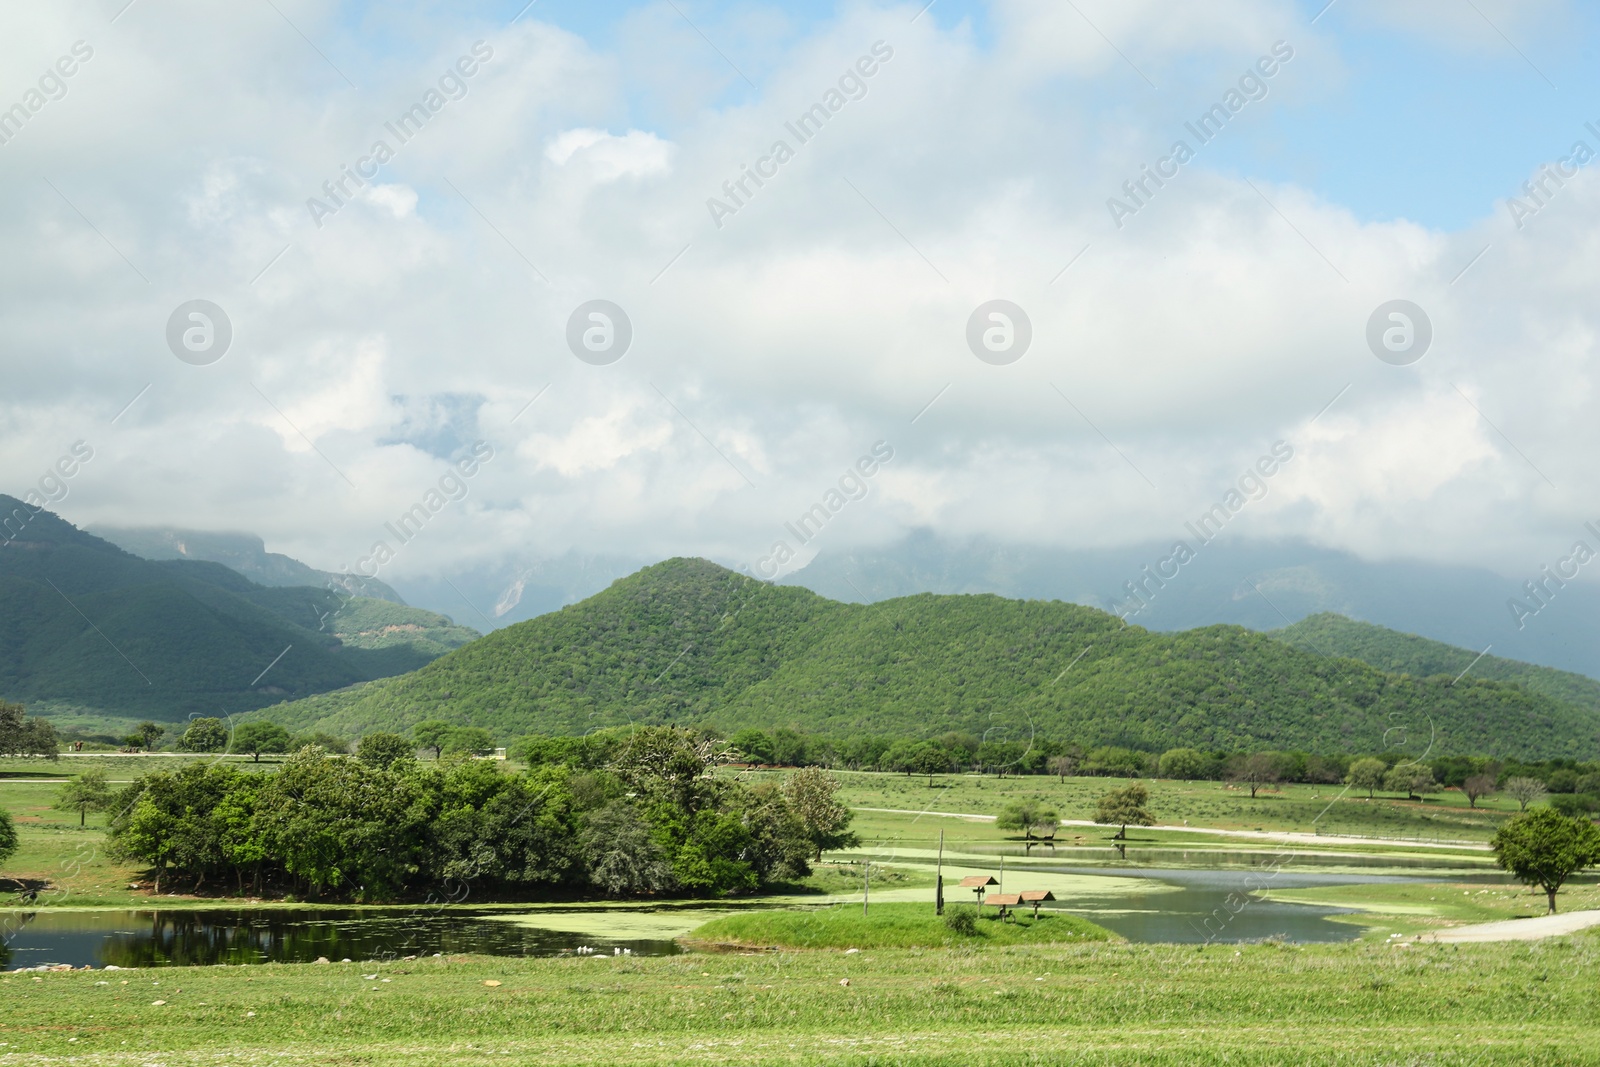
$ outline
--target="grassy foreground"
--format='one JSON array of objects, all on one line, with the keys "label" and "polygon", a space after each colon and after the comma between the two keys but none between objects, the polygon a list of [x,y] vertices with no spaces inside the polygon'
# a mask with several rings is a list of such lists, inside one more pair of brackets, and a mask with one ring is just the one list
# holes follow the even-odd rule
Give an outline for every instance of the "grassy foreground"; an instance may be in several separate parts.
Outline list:
[{"label": "grassy foreground", "polygon": [[382,967],[354,964],[79,972],[0,978],[0,1064],[75,1062],[99,1064],[339,1064],[614,1063],[1035,1064],[1600,1064],[1600,992],[1591,979],[1600,960],[1600,937],[1585,935],[1517,945],[1179,947],[1096,943],[968,950],[698,954],[662,958],[428,959]]},{"label": "grassy foreground", "polygon": [[[1014,922],[1000,922],[992,907],[977,923],[974,935],[957,935],[925,903],[884,903],[871,906],[865,917],[858,902],[817,909],[770,909],[729,916],[711,921],[689,933],[691,940],[724,946],[802,948],[928,948],[969,944],[975,947],[1112,940],[1114,934],[1077,916],[1043,911],[1037,921],[1028,914],[1019,914]],[[951,906],[973,911],[971,905],[957,904]]]}]

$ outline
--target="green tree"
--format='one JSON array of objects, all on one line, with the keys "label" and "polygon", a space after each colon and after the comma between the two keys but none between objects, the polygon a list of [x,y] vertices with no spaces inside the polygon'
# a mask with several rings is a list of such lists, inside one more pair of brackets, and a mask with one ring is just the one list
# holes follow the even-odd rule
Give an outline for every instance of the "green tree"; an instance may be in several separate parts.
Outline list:
[{"label": "green tree", "polygon": [[86,813],[104,811],[113,798],[113,791],[109,788],[104,770],[91,769],[82,772],[63,786],[54,805],[57,810],[76,810],[80,815],[80,828],[86,824]]},{"label": "green tree", "polygon": [[757,729],[745,729],[737,732],[728,740],[731,747],[748,762],[759,764],[772,764],[775,760],[772,740],[764,731]]},{"label": "green tree", "polygon": [[948,750],[934,742],[925,742],[909,753],[907,765],[909,771],[921,775],[925,773],[928,777],[928,784],[932,788],[934,775],[949,772],[954,761]]},{"label": "green tree", "polygon": [[308,746],[318,747],[330,754],[348,754],[350,746],[348,741],[322,731],[311,731],[293,736],[288,746],[288,751],[296,751]]},{"label": "green tree", "polygon": [[180,751],[205,753],[222,751],[227,747],[229,739],[228,731],[220,718],[204,717],[192,720],[177,742]]},{"label": "green tree", "polygon": [[996,821],[997,828],[1004,830],[1022,830],[1027,840],[1031,840],[1035,827],[1052,826],[1058,822],[1059,816],[1055,809],[1034,798],[1022,798],[1008,803],[1001,811]]},{"label": "green tree", "polygon": [[0,864],[4,864],[18,850],[19,844],[17,833],[11,817],[6,810],[0,808]]},{"label": "green tree", "polygon": [[1203,778],[1210,761],[1200,752],[1191,748],[1177,748],[1166,751],[1159,759],[1159,773],[1162,778],[1181,780],[1195,780]]},{"label": "green tree", "polygon": [[165,727],[152,721],[145,720],[139,723],[130,736],[140,738],[137,748],[152,749],[166,732]]},{"label": "green tree", "polygon": [[23,705],[0,701],[0,756],[43,756],[52,760],[58,758],[59,742],[53,726],[47,719],[27,718]]},{"label": "green tree", "polygon": [[1600,863],[1600,829],[1586,818],[1573,818],[1546,807],[1521,813],[1507,821],[1496,833],[1491,841],[1498,865],[1524,884],[1538,886],[1546,890],[1550,914],[1556,913],[1556,893],[1567,879],[1585,867]]},{"label": "green tree", "polygon": [[1355,788],[1368,790],[1369,800],[1373,797],[1375,791],[1383,786],[1387,768],[1383,761],[1376,758],[1369,757],[1353,761],[1346,776],[1346,783]]},{"label": "green tree", "polygon": [[1386,791],[1405,793],[1410,799],[1421,799],[1424,794],[1437,793],[1440,787],[1430,766],[1418,763],[1398,764],[1386,773],[1383,786]]},{"label": "green tree", "polygon": [[649,824],[627,802],[617,801],[589,813],[585,818],[581,839],[589,882],[607,896],[616,897],[645,895],[667,891],[676,885],[671,866],[666,860]]},{"label": "green tree", "polygon": [[1127,826],[1131,825],[1148,826],[1154,825],[1155,819],[1146,807],[1149,799],[1148,789],[1141,783],[1135,782],[1125,787],[1109,791],[1100,798],[1094,818],[1095,823],[1106,825],[1119,825],[1120,829],[1113,839],[1125,839]]},{"label": "green tree", "polygon": [[258,762],[263,753],[283,753],[288,751],[290,736],[281,724],[263,721],[251,721],[234,728],[230,749],[232,753],[252,755],[254,762]]},{"label": "green tree", "polygon": [[403,760],[415,759],[415,746],[405,738],[398,734],[386,732],[376,732],[362,737],[357,748],[357,757],[365,765],[379,769],[385,769]]},{"label": "green tree", "polygon": [[416,724],[412,729],[412,735],[418,747],[433,750],[435,759],[442,758],[445,745],[451,734],[457,729],[456,725],[443,720],[427,720]]},{"label": "green tree", "polygon": [[478,727],[460,726],[452,729],[442,741],[442,754],[463,753],[471,754],[488,751],[494,748],[494,738],[487,730]]},{"label": "green tree", "polygon": [[799,819],[804,835],[810,844],[815,861],[820,862],[823,851],[850,847],[858,843],[858,836],[848,830],[854,814],[847,806],[839,802],[836,795],[840,787],[839,779],[822,768],[808,767],[792,772],[783,782],[783,795]]}]

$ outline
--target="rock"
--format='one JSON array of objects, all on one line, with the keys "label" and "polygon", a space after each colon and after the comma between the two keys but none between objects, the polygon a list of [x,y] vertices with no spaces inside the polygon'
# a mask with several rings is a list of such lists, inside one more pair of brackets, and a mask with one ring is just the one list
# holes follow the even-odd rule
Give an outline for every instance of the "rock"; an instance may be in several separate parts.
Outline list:
[{"label": "rock", "polygon": [[326,957],[318,957],[313,963],[320,964],[330,964],[331,961]]},{"label": "rock", "polygon": [[152,1006],[162,1006],[168,1003],[164,1000],[159,999],[152,1002]]},{"label": "rock", "polygon": [[855,954],[860,953],[858,952],[862,951],[857,948],[850,948],[845,951],[845,955]]},{"label": "rock", "polygon": [[502,982],[498,980],[486,980],[482,983],[488,987],[498,987],[502,985]]},{"label": "rock", "polygon": [[840,980],[839,984],[843,987],[848,987],[851,985],[851,981],[848,977]]}]

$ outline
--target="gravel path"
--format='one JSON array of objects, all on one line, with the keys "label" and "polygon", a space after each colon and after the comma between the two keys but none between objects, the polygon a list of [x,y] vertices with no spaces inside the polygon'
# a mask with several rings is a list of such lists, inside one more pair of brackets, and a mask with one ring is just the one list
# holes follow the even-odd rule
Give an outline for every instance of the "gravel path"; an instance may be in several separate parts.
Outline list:
[{"label": "gravel path", "polygon": [[1436,942],[1485,942],[1531,940],[1577,932],[1600,924],[1600,910],[1586,910],[1532,918],[1507,920],[1454,928],[1418,936],[1417,941]]}]

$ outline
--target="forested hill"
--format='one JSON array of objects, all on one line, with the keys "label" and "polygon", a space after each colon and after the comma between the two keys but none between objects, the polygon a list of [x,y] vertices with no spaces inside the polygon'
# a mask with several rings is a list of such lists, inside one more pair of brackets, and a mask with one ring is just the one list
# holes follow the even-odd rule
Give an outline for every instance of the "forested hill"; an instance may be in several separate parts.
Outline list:
[{"label": "forested hill", "polygon": [[1431,733],[1434,752],[1534,757],[1594,755],[1600,713],[1512,685],[1468,676],[1458,683],[1383,672],[1357,660],[1326,657],[1238,627],[1216,626],[1173,634],[1147,632],[1094,609],[1053,601],[1016,601],[993,596],[912,596],[861,606],[830,601],[802,588],[763,584],[702,560],[677,558],[642,570],[583,602],[496,632],[407,675],[271,709],[265,714],[295,728],[319,727],[347,735],[437,718],[486,727],[504,739],[527,733],[575,734],[599,727],[663,721],[712,723],[725,729],[786,726],[835,736],[864,732],[913,738],[959,729],[995,739],[1040,735],[1092,744],[1297,748],[1325,752],[1377,751],[1402,739],[1420,750]]},{"label": "forested hill", "polygon": [[414,669],[478,635],[438,614],[373,600],[343,598],[324,588],[265,588],[218,563],[143,560],[79,529],[49,511],[34,511],[20,500],[0,494],[0,517],[9,518],[0,541],[0,697],[57,712],[69,710],[109,718],[146,717],[165,721],[251,709]]},{"label": "forested hill", "polygon": [[1600,681],[1580,674],[1491,655],[1479,656],[1478,652],[1331,613],[1321,613],[1271,633],[1273,637],[1304,650],[1358,659],[1381,670],[1421,677],[1446,676],[1452,679],[1470,668],[1471,676],[1516,684],[1534,692],[1586,708],[1600,710]]}]

